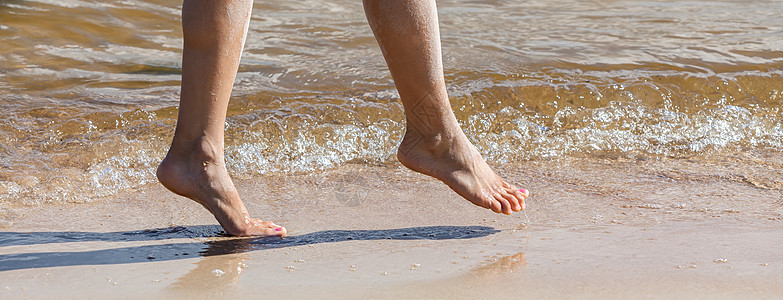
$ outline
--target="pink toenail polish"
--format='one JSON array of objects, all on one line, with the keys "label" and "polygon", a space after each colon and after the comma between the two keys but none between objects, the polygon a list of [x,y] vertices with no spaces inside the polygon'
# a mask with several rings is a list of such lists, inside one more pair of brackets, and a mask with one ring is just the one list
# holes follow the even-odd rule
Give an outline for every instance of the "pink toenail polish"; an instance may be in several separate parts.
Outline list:
[{"label": "pink toenail polish", "polygon": [[528,191],[525,189],[519,189],[520,192],[524,194]]},{"label": "pink toenail polish", "polygon": [[274,230],[276,231],[282,231],[283,227],[279,227]]}]

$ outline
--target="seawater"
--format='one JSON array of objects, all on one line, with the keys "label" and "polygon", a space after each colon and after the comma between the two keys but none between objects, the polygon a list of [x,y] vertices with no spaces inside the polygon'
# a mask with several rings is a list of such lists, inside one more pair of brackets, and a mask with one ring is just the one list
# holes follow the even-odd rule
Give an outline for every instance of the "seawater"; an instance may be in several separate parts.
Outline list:
[{"label": "seawater", "polygon": [[[681,158],[760,149],[780,153],[783,146],[783,8],[778,1],[645,1],[623,0],[538,1],[438,0],[446,76],[452,105],[467,135],[492,164],[570,156],[666,157]],[[155,182],[154,169],[167,151],[175,126],[179,90],[181,49],[180,2],[160,0],[98,1],[94,0],[0,0],[0,207],[91,201]],[[348,163],[391,164],[404,128],[404,115],[392,81],[364,17],[360,0],[328,0],[320,1],[257,1],[226,122],[227,163],[233,176],[301,173],[333,168]]]}]

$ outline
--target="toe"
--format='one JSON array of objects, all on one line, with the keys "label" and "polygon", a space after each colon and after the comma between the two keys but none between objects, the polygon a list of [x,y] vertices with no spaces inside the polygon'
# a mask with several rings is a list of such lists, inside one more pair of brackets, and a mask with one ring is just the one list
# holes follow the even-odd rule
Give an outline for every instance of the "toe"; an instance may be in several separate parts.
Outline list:
[{"label": "toe", "polygon": [[496,193],[494,197],[495,197],[495,200],[501,204],[501,212],[504,214],[508,215],[512,213],[512,207],[508,200],[504,198],[502,194],[498,193]]},{"label": "toe", "polygon": [[522,194],[523,198],[525,198],[529,197],[529,190],[522,188],[523,189],[518,189],[518,191]]},{"label": "toe", "polygon": [[287,235],[287,231],[285,227],[279,226],[278,227],[272,228],[268,228],[267,231],[269,232],[269,236],[277,236],[284,237]]},{"label": "toe", "polygon": [[[522,189],[513,188],[507,191],[513,196],[516,201],[518,205],[515,211],[520,211],[525,209],[525,199],[527,198],[526,194],[528,190]],[[525,190],[525,193],[521,192]]]},{"label": "toe", "polygon": [[510,189],[503,189],[501,192],[502,195],[509,203],[513,212],[517,212],[521,210],[522,210],[521,199],[522,198],[518,198],[513,192],[513,189],[509,190]]},{"label": "toe", "polygon": [[489,209],[496,213],[501,213],[502,211],[502,206],[501,202],[497,201],[496,199],[492,198],[492,199],[485,202],[489,203]]},{"label": "toe", "polygon": [[530,194],[529,190],[525,189],[519,189],[519,191],[522,195],[521,202],[521,204],[523,211],[526,207],[526,200],[530,195]]},{"label": "toe", "polygon": [[276,226],[270,227],[259,227],[254,230],[254,236],[276,236],[283,237],[287,235],[287,231],[285,227],[274,225]]},{"label": "toe", "polygon": [[285,228],[274,223],[269,221],[262,221],[258,219],[250,218],[247,223],[245,227],[232,234],[232,235],[243,236],[286,236],[287,232]]},{"label": "toe", "polygon": [[519,201],[521,206],[522,211],[526,208],[526,204],[525,200],[529,197],[529,190],[523,188],[519,189],[514,188],[513,191],[512,191]]}]

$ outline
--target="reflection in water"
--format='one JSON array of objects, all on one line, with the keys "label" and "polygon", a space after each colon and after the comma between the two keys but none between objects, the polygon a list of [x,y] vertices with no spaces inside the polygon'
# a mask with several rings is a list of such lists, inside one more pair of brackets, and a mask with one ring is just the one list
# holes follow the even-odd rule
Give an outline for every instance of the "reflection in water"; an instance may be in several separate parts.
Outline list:
[{"label": "reflection in water", "polygon": [[[345,230],[325,231],[284,238],[231,238],[212,241],[205,243],[206,248],[198,254],[203,257],[196,263],[196,268],[181,277],[171,285],[171,292],[184,295],[197,294],[200,298],[208,295],[225,296],[231,295],[234,286],[238,283],[240,275],[245,266],[244,261],[249,258],[249,251],[278,248],[329,242],[336,242],[354,240],[405,240],[428,239],[432,240],[476,238],[499,232],[489,227],[469,226],[435,226],[389,230]],[[501,259],[506,269],[518,267],[520,257],[524,265],[524,254],[520,253],[510,258]],[[492,268],[499,261],[483,268]]]},{"label": "reflection in water", "polygon": [[527,264],[524,251],[510,256],[502,257],[487,265],[480,266],[472,270],[472,274],[475,276],[489,277],[498,276],[518,271],[519,269]]},{"label": "reflection in water", "polygon": [[173,294],[182,296],[191,295],[196,295],[202,298],[214,296],[228,297],[232,295],[233,289],[239,281],[240,274],[246,267],[245,260],[251,258],[247,251],[254,249],[248,239],[238,239],[219,243],[207,243],[205,250],[199,253],[203,256],[196,264],[196,268],[179,278],[169,286],[170,290]]},{"label": "reflection in water", "polygon": [[468,273],[458,278],[456,282],[468,286],[474,286],[478,290],[491,290],[504,295],[519,295],[519,297],[524,294],[524,290],[520,289],[526,281],[526,275],[523,269],[527,263],[524,251],[516,254],[499,258],[493,258],[494,262],[479,266],[473,269]]},{"label": "reflection in water", "polygon": [[[271,247],[276,248],[282,245],[296,245],[330,241],[340,241],[353,240],[356,235],[349,235],[345,238],[334,239],[348,232],[338,232],[333,234],[323,235],[313,238],[299,238],[292,241],[287,241],[283,239],[259,239],[253,238],[229,239],[204,243],[208,246],[199,253],[203,257],[196,263],[196,268],[176,280],[170,287],[172,293],[182,296],[196,295],[200,297],[215,296],[231,296],[242,272],[246,267],[245,260],[250,259],[249,251],[256,250],[260,247],[265,248]],[[491,263],[472,269],[468,276],[473,280],[478,278],[493,282],[504,276],[518,271],[526,265],[525,253],[521,252],[516,254],[499,258],[493,258]],[[406,232],[398,234],[396,239],[416,239],[426,236],[430,239],[435,239],[433,231],[425,230],[423,235],[411,235]],[[375,233],[365,237],[375,238]],[[363,236],[362,231],[358,231],[358,235]]]}]

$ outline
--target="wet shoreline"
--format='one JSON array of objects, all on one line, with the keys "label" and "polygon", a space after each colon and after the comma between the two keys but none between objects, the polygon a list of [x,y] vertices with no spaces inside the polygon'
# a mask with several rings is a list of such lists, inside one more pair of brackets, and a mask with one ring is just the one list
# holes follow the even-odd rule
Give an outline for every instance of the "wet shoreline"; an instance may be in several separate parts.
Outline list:
[{"label": "wet shoreline", "polygon": [[[397,167],[350,165],[312,174],[259,176],[237,180],[237,186],[251,213],[287,226],[291,239],[248,239],[224,237],[213,218],[195,203],[172,194],[155,185],[93,203],[52,205],[21,209],[0,236],[0,274],[7,289],[0,291],[1,296],[43,298],[55,291],[66,298],[88,295],[131,295],[155,299],[176,296],[266,296],[381,297],[429,295],[434,298],[492,295],[502,299],[533,295],[550,298],[563,298],[586,294],[618,299],[636,294],[735,299],[746,297],[775,298],[783,293],[774,283],[783,278],[783,258],[778,250],[782,235],[783,209],[780,202],[783,184],[770,159],[760,153],[709,160],[669,160],[567,159],[495,166],[502,176],[533,191],[526,214],[498,215],[471,205],[434,179]],[[69,280],[75,273],[83,278],[79,284]]]}]

